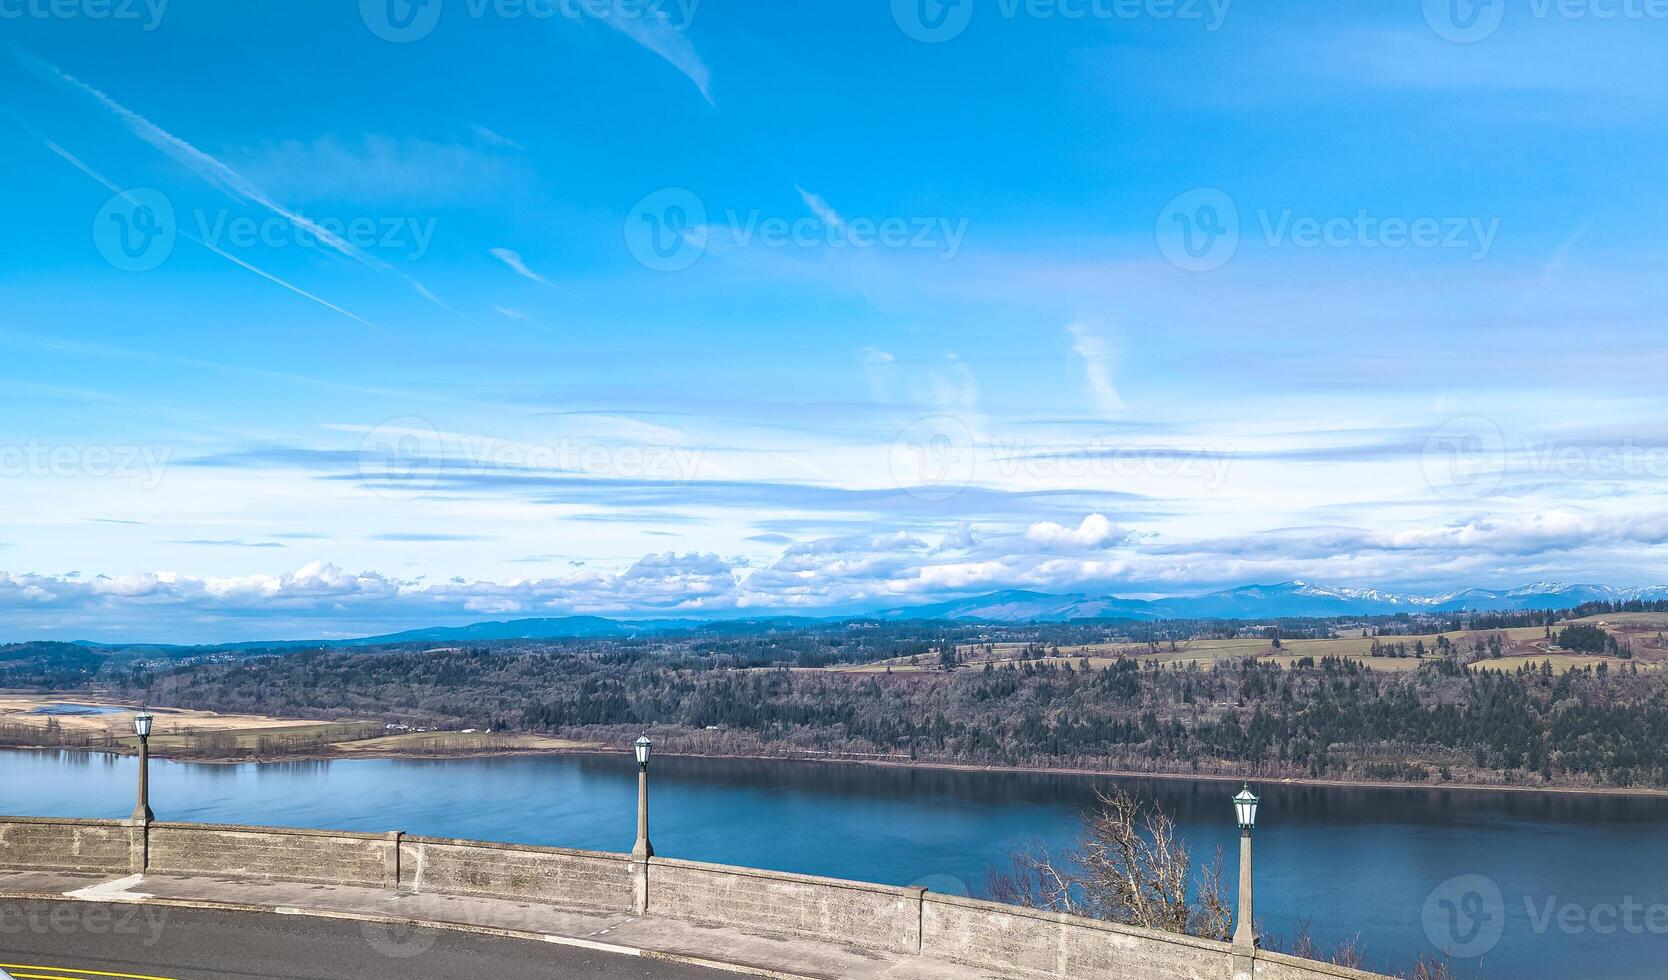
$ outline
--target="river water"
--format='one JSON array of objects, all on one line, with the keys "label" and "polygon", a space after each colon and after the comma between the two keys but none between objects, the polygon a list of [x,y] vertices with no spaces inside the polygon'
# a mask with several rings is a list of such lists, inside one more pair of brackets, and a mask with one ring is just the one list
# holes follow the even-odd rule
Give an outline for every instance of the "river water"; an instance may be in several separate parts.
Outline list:
[{"label": "river water", "polygon": [[[1362,789],[1264,784],[1255,843],[1257,916],[1266,935],[1293,937],[1303,921],[1323,948],[1357,936],[1368,968],[1408,973],[1419,956],[1447,957],[1458,976],[1504,978],[1668,978],[1668,799],[1422,789]],[[980,895],[990,869],[1027,844],[1070,845],[1103,778],[657,757],[652,768],[652,840],[660,855]],[[383,831],[619,851],[629,850],[635,831],[635,767],[625,755],[443,760],[347,760],[227,766],[153,761],[151,803],[159,819]],[[132,810],[136,760],[70,752],[0,752],[0,813],[123,818]],[[1133,794],[1159,802],[1175,819],[1196,856],[1225,852],[1231,888],[1238,845],[1229,799],[1238,786],[1216,782],[1119,780]]]}]

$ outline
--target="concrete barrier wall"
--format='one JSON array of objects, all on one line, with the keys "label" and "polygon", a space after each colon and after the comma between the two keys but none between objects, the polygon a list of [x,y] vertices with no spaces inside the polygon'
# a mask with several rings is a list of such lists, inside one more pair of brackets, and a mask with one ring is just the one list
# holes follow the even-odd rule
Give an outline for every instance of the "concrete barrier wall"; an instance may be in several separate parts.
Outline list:
[{"label": "concrete barrier wall", "polygon": [[394,842],[385,835],[293,829],[166,823],[151,825],[148,871],[161,874],[202,875],[228,874],[246,875],[312,883],[380,886],[387,883]]},{"label": "concrete barrier wall", "polygon": [[631,861],[627,855],[418,837],[405,837],[400,845],[400,886],[411,891],[518,899],[569,907],[627,911],[634,909]]},{"label": "concrete barrier wall", "polygon": [[1271,952],[1259,952],[1255,962],[1255,980],[1387,980],[1382,975]]},{"label": "concrete barrier wall", "polygon": [[0,817],[0,867],[16,870],[77,871],[126,874],[130,861],[134,831],[124,821]]},{"label": "concrete barrier wall", "polygon": [[[979,968],[1006,977],[1063,980],[1233,980],[1235,960],[1229,944],[904,888],[653,857],[647,867],[648,912],[671,919],[821,940],[877,952],[912,954]],[[490,897],[593,910],[635,912],[642,868],[627,855],[433,838],[278,828],[156,823],[149,828],[148,872],[157,874],[257,876],[289,881],[409,890],[433,894]],[[86,872],[120,877],[130,873],[130,863],[145,856],[141,831],[126,821],[0,817],[0,870]],[[1384,980],[1376,975],[1259,950],[1255,958],[1255,980]]]},{"label": "concrete barrier wall", "polygon": [[720,925],[735,925],[894,952],[915,953],[920,949],[920,889],[901,888],[668,859],[655,858],[650,861],[648,892],[649,914]]},{"label": "concrete barrier wall", "polygon": [[922,915],[923,955],[996,971],[1003,975],[1046,977],[1139,977],[1143,980],[1198,980],[1230,977],[1232,965],[1231,947],[1226,943],[1133,928],[1050,912],[1026,909],[929,892],[924,898]]}]

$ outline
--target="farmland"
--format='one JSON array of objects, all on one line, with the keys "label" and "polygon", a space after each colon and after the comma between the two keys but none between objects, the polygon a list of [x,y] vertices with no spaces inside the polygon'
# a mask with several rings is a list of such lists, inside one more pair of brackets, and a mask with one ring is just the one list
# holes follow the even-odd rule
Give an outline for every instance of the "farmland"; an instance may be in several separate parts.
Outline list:
[{"label": "farmland", "polygon": [[[957,658],[962,666],[1008,668],[1027,663],[1070,664],[1100,669],[1131,659],[1144,667],[1206,666],[1223,661],[1251,658],[1290,667],[1307,658],[1317,661],[1327,657],[1351,660],[1379,671],[1416,671],[1424,656],[1437,656],[1441,650],[1482,651],[1486,654],[1468,665],[1473,669],[1515,669],[1525,664],[1550,662],[1555,670],[1586,667],[1617,658],[1564,651],[1541,625],[1403,635],[1282,639],[1277,647],[1270,637],[1187,638],[1150,644],[1118,641],[1084,644],[1055,644],[1039,648],[1039,644],[1012,642],[958,645]],[[1668,643],[1657,635],[1668,630],[1668,613],[1621,613],[1570,620],[1565,625],[1593,625],[1630,644],[1644,669],[1657,669],[1668,656]],[[815,669],[845,673],[921,672],[942,670],[940,657],[917,655],[855,665],[833,665]],[[1388,655],[1386,648],[1402,655]]]}]

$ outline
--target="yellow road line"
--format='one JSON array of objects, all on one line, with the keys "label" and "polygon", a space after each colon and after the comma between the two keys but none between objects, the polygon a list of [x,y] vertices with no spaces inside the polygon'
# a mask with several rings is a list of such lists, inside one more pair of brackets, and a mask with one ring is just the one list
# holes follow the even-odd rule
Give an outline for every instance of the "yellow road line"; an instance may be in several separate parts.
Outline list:
[{"label": "yellow road line", "polygon": [[[76,969],[67,967],[0,963],[0,968],[11,971],[22,970],[35,970],[58,971],[86,976],[117,978],[121,980],[174,980],[176,979],[126,973]],[[14,972],[14,976],[22,980],[26,977],[32,977],[36,980],[81,980],[81,977],[43,977],[39,975],[27,975]]]}]

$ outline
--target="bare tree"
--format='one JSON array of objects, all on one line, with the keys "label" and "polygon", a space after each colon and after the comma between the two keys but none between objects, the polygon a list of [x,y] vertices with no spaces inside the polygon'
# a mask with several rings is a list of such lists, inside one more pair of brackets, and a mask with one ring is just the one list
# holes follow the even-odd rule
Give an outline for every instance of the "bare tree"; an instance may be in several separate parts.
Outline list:
[{"label": "bare tree", "polygon": [[1201,868],[1195,880],[1191,855],[1169,816],[1155,805],[1139,802],[1120,789],[1109,793],[1097,791],[1098,809],[1086,818],[1083,837],[1076,848],[1057,856],[1040,847],[1015,854],[1010,871],[991,873],[988,890],[998,901],[1172,932],[1226,940],[1229,935],[1233,916],[1222,889],[1222,858],[1219,850],[1211,864]]},{"label": "bare tree", "polygon": [[[1359,934],[1342,941],[1330,951],[1323,950],[1315,941],[1311,933],[1311,921],[1309,917],[1304,917],[1299,920],[1295,936],[1290,945],[1289,953],[1300,958],[1322,961],[1349,968],[1364,969],[1365,962]],[[1265,947],[1280,952],[1285,944],[1276,937],[1268,935]]]}]

